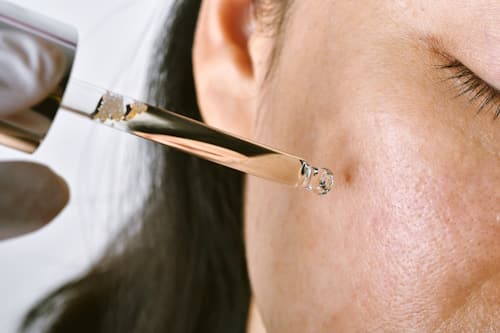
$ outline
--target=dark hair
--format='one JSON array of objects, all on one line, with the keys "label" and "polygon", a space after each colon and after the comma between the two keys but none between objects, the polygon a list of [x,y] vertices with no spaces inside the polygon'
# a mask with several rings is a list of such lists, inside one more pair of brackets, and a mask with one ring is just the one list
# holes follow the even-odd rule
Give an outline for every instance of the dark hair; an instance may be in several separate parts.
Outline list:
[{"label": "dark hair", "polygon": [[[136,232],[123,231],[100,260],[83,276],[55,290],[39,302],[26,316],[21,328],[24,333],[32,329],[49,333],[70,332],[107,332],[167,332],[171,333],[210,332],[245,332],[250,295],[243,244],[242,220],[242,203],[243,179],[240,173],[170,149],[155,147],[164,161],[162,170],[164,182],[154,187],[140,217],[141,229]],[[191,56],[195,28],[201,0],[178,0],[173,4],[155,69],[152,75],[153,98],[157,105],[164,106],[195,119],[202,119],[197,105],[192,69]]]}]

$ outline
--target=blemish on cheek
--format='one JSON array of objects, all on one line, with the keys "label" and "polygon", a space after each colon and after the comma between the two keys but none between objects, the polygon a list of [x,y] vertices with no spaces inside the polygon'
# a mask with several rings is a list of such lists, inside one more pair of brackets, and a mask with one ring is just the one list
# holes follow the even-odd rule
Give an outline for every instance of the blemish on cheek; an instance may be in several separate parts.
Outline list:
[{"label": "blemish on cheek", "polygon": [[352,186],[357,176],[358,171],[359,167],[359,163],[354,161],[353,161],[346,163],[346,164],[343,168],[340,174],[342,180],[346,187],[351,186]]},{"label": "blemish on cheek", "polygon": [[344,180],[346,184],[346,185],[350,185],[352,181],[353,176],[351,171],[350,170],[346,170],[344,174]]}]

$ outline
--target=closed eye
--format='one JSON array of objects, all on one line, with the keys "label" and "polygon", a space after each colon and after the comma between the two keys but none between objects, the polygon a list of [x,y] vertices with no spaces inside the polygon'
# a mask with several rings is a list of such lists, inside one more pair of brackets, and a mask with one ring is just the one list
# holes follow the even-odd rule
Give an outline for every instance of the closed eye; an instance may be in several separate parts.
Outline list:
[{"label": "closed eye", "polygon": [[458,86],[458,92],[456,97],[464,96],[468,96],[470,103],[478,103],[477,113],[481,113],[483,111],[494,111],[494,119],[500,118],[500,91],[490,85],[480,78],[462,63],[456,59],[452,59],[447,63],[438,67],[452,71],[452,75],[447,78],[449,80],[453,80]]}]

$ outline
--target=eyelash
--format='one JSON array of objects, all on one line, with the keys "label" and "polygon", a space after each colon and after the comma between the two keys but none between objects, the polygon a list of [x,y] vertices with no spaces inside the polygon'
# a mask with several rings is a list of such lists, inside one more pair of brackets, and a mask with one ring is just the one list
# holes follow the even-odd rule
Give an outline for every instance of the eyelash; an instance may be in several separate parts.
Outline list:
[{"label": "eyelash", "polygon": [[478,114],[485,109],[492,108],[494,109],[494,119],[500,118],[500,91],[490,85],[480,78],[458,60],[451,60],[448,64],[438,66],[442,69],[452,70],[455,73],[448,77],[447,80],[453,80],[458,83],[459,93],[455,96],[458,97],[465,95],[469,95],[469,102],[474,102],[481,99],[477,112]]}]

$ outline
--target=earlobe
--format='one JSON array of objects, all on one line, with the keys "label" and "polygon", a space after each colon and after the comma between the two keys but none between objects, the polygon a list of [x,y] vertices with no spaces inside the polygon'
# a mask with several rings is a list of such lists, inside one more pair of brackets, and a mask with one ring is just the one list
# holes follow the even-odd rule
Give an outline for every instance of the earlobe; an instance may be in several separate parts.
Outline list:
[{"label": "earlobe", "polygon": [[251,135],[255,107],[253,100],[255,96],[253,61],[249,47],[249,42],[252,31],[252,25],[251,0],[203,0],[197,27],[193,52],[193,63],[198,99],[203,118],[210,125],[247,137]]}]

